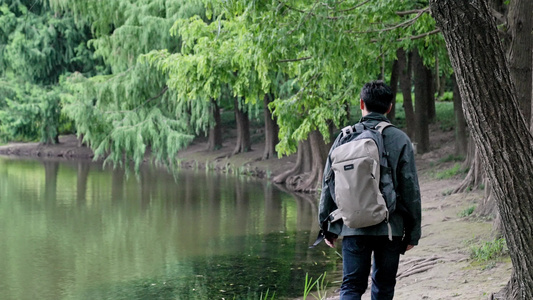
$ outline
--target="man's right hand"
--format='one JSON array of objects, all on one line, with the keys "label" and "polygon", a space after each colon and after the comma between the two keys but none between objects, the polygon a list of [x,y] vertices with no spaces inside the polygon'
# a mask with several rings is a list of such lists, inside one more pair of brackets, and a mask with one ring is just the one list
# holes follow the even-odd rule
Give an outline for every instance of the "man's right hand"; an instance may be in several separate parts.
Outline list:
[{"label": "man's right hand", "polygon": [[329,247],[334,248],[335,248],[335,243],[337,239],[337,237],[326,237],[325,240],[325,242]]}]

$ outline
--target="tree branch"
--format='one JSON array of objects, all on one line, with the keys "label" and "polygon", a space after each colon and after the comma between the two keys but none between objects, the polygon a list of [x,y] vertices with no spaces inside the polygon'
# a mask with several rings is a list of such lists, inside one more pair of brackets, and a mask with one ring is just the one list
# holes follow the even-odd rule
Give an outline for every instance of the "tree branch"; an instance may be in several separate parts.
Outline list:
[{"label": "tree branch", "polygon": [[308,60],[312,58],[312,56],[306,56],[308,57],[303,57],[294,59],[290,59],[280,60],[277,61],[278,63],[293,62]]},{"label": "tree branch", "polygon": [[350,11],[362,6],[367,3],[371,1],[369,0],[368,0],[361,2],[362,3],[356,5],[356,6],[346,9],[337,11],[335,12],[341,13]]},{"label": "tree branch", "polygon": [[398,11],[394,13],[399,16],[403,16],[413,14],[417,14],[431,11],[429,7],[425,7],[427,8],[419,9],[404,11]]},{"label": "tree branch", "polygon": [[[402,38],[398,39],[395,41],[400,42],[406,40],[415,40],[423,38],[430,35],[436,34],[441,32],[442,31],[438,28],[429,32],[423,33],[418,35]],[[371,42],[375,43],[379,41],[377,39],[373,39],[372,38]]]},{"label": "tree branch", "polygon": [[367,33],[384,32],[389,31],[400,28],[401,27],[406,27],[411,25],[419,18],[425,13],[429,12],[429,9],[425,9],[423,10],[419,10],[417,14],[414,18],[407,20],[394,26],[381,29],[372,30],[360,32],[355,32],[351,30],[346,31],[346,33]]}]

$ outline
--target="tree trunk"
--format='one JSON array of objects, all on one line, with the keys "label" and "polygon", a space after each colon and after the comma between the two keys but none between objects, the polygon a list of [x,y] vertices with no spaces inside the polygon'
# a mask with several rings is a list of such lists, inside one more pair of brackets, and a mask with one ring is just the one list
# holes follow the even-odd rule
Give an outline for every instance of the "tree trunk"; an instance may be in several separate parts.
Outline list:
[{"label": "tree trunk", "polygon": [[325,144],[321,134],[317,129],[309,134],[309,142],[311,150],[311,169],[306,179],[297,187],[296,191],[309,192],[315,192],[320,185],[319,184],[323,176],[323,170],[327,156],[327,151],[328,150],[324,151],[325,147],[324,146]]},{"label": "tree trunk", "polygon": [[533,273],[530,268],[533,263],[533,221],[529,215],[533,208],[533,161],[530,157],[533,152],[533,138],[520,111],[504,52],[498,34],[496,25],[486,2],[479,0],[430,0],[431,11],[444,36],[452,64],[455,71],[464,106],[465,116],[478,150],[486,172],[489,177],[502,221],[505,236],[513,265],[513,275],[505,295],[505,299],[533,299]]},{"label": "tree trunk", "polygon": [[528,125],[531,119],[532,91],[532,52],[533,38],[532,34],[533,28],[533,20],[532,16],[533,10],[533,1],[519,0],[514,0],[509,2],[507,19],[510,36],[510,45],[507,55],[510,67],[511,77],[516,89],[516,94],[519,105]]},{"label": "tree trunk", "polygon": [[399,65],[398,60],[395,60],[392,66],[390,82],[390,86],[392,91],[393,99],[393,103],[391,111],[387,114],[388,119],[393,123],[395,123],[396,115],[396,96],[398,88],[399,72]]},{"label": "tree trunk", "polygon": [[479,153],[472,138],[469,138],[468,145],[467,158],[464,163],[462,167],[469,167],[469,171],[459,187],[454,190],[454,193],[460,193],[478,188],[484,184],[484,173],[482,167],[482,163],[480,158]]},{"label": "tree trunk", "polygon": [[397,52],[399,75],[400,87],[402,91],[403,99],[403,105],[405,113],[406,133],[410,138],[410,139],[414,139],[414,131],[415,125],[413,121],[415,119],[412,101],[411,92],[411,76],[412,72],[411,63],[411,54],[407,55],[403,49],[398,49]]},{"label": "tree trunk", "polygon": [[265,147],[262,158],[264,160],[274,157],[276,157],[276,152],[275,147],[279,141],[278,136],[279,128],[268,106],[271,101],[273,100],[271,95],[265,93],[264,100],[264,105],[265,139]]},{"label": "tree trunk", "polygon": [[234,155],[238,153],[247,152],[252,150],[251,145],[251,139],[249,127],[249,121],[248,114],[245,110],[240,104],[239,97],[234,97],[234,106],[235,116],[237,127],[237,142],[232,155]]},{"label": "tree trunk", "polygon": [[329,149],[325,143],[321,134],[317,130],[310,133],[308,139],[299,143],[297,161],[293,168],[273,178],[274,182],[279,184],[284,183],[288,190],[299,192],[315,192],[319,186],[320,181],[322,178],[323,168]]},{"label": "tree trunk", "polygon": [[293,185],[287,182],[293,182],[293,177],[298,175],[309,171],[311,167],[311,149],[308,140],[304,140],[299,142],[298,146],[297,155],[297,159],[295,165],[290,169],[283,173],[278,175],[273,178],[273,182],[279,184],[286,184],[288,188]]},{"label": "tree trunk", "polygon": [[432,123],[436,120],[436,115],[435,92],[434,76],[431,69],[425,66],[424,67],[426,75],[427,93],[428,118],[429,122]]},{"label": "tree trunk", "polygon": [[466,156],[467,152],[467,147],[468,143],[467,134],[466,122],[463,111],[461,97],[457,83],[454,75],[453,74],[452,79],[454,87],[453,92],[454,109],[455,121],[455,154],[461,156]]},{"label": "tree trunk", "polygon": [[415,140],[417,144],[417,153],[423,154],[429,151],[429,117],[428,113],[429,109],[429,103],[430,99],[429,94],[428,74],[427,69],[423,64],[423,60],[419,55],[417,49],[413,53],[413,68],[415,79],[415,119],[416,125]]},{"label": "tree trunk", "polygon": [[213,151],[222,148],[223,144],[222,137],[222,127],[221,120],[220,109],[216,100],[212,99],[211,102],[212,113],[214,118],[214,124],[210,127],[209,131],[208,144],[208,150]]}]

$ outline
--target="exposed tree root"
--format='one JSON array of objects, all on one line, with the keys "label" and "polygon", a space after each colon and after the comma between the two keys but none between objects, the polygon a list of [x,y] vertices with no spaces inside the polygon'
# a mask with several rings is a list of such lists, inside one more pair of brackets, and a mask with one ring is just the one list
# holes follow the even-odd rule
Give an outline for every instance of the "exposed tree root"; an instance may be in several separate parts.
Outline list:
[{"label": "exposed tree root", "polygon": [[424,272],[429,270],[435,266],[438,263],[442,261],[442,257],[434,256],[427,258],[420,258],[414,259],[407,261],[402,262],[402,266],[412,264],[411,266],[397,274],[397,279],[401,279],[415,274]]}]

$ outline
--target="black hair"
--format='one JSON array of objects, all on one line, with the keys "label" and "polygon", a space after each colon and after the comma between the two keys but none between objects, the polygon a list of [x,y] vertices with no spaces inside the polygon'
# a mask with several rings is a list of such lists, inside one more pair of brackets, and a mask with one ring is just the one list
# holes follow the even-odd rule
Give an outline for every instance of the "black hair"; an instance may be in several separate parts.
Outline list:
[{"label": "black hair", "polygon": [[391,88],[387,85],[381,80],[377,80],[366,83],[363,87],[360,96],[364,103],[367,111],[372,112],[383,114],[387,113],[393,99]]}]

